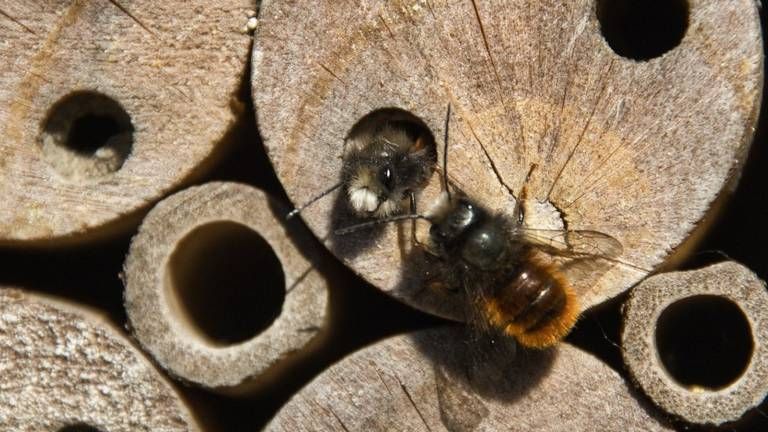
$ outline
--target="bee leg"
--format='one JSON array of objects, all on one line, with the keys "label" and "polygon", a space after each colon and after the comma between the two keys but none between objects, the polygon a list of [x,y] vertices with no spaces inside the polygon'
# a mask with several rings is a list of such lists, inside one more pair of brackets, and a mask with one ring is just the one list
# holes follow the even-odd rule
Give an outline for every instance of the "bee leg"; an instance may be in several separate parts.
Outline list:
[{"label": "bee leg", "polygon": [[[417,239],[416,232],[416,225],[415,220],[411,222],[411,238],[414,245],[419,248],[433,256],[438,257],[440,256],[435,252],[426,244],[421,242]],[[410,208],[411,214],[417,214],[415,195],[413,192],[409,192]]]},{"label": "bee leg", "polygon": [[513,212],[513,220],[520,225],[522,225],[524,218],[524,212],[523,203],[526,201],[528,193],[528,183],[532,175],[533,171],[537,168],[537,164],[532,163],[526,176],[524,180],[519,194],[517,198]]}]

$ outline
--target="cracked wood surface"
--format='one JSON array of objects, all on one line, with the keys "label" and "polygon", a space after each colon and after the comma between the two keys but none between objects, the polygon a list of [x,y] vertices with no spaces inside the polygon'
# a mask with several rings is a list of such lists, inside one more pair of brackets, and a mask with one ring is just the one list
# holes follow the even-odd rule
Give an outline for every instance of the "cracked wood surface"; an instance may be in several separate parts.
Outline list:
[{"label": "cracked wood surface", "polygon": [[[510,214],[524,177],[533,162],[538,165],[529,185],[527,222],[532,227],[598,230],[617,238],[624,247],[620,261],[595,284],[578,281],[584,309],[619,294],[665,260],[691,234],[742,164],[752,138],[762,87],[762,51],[757,10],[753,1],[691,0],[688,28],[680,44],[661,56],[641,62],[618,56],[602,37],[593,1],[378,1],[365,1],[349,7],[327,0],[307,8],[297,2],[268,2],[262,8],[253,56],[253,91],[259,126],[270,157],[291,200],[298,206],[339,181],[345,135],[361,117],[379,108],[399,107],[421,118],[436,136],[440,161],[447,105],[451,103],[449,177],[454,185],[493,210]],[[453,318],[461,317],[460,299],[423,289],[417,253],[411,253],[407,222],[337,237],[332,230],[357,222],[346,214],[342,195],[337,192],[301,213],[310,228],[349,266],[380,289],[423,310]],[[419,210],[428,209],[439,191],[438,173],[417,199]]]},{"label": "cracked wood surface", "polygon": [[148,359],[116,328],[96,312],[63,300],[56,300],[10,287],[0,287],[0,358],[2,362],[0,381],[0,429],[20,432],[74,430],[107,430],[115,432],[158,431],[176,432],[200,430],[185,402]]},{"label": "cracked wood surface", "polygon": [[501,339],[492,349],[481,351],[489,346],[469,342],[462,328],[442,328],[389,338],[354,354],[336,364],[310,383],[287,403],[265,429],[269,431],[428,431],[436,432],[505,431],[620,430],[672,431],[653,411],[636,399],[621,376],[596,358],[567,344],[545,351],[515,351],[514,345],[503,347]]},{"label": "cracked wood surface", "polygon": [[[254,4],[246,0],[223,0],[212,2],[164,2],[113,0],[98,2],[75,0],[36,1],[4,1],[0,8],[0,112],[0,194],[5,202],[0,207],[0,243],[23,243],[79,240],[92,234],[102,235],[124,226],[127,219],[135,223],[137,213],[172,189],[202,174],[213,160],[242,107],[237,94],[245,71],[251,37],[241,31]],[[68,151],[51,143],[65,140],[70,126],[61,126],[48,137],[43,129],[55,103],[73,92],[98,92],[118,102],[131,118],[134,141],[129,155],[115,156],[108,147],[91,154],[87,151]],[[111,115],[102,108],[79,105],[65,115],[64,124],[81,114]]]}]

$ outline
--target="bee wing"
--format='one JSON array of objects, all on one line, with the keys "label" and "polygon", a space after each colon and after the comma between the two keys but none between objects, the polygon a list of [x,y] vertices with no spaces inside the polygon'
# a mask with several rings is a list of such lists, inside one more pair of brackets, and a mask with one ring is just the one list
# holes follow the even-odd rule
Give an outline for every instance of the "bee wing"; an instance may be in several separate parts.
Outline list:
[{"label": "bee wing", "polygon": [[637,268],[637,266],[618,260],[624,250],[622,244],[610,235],[601,232],[589,230],[554,230],[519,228],[524,240],[535,247],[551,256],[561,272],[571,284],[577,294],[583,295],[594,287],[603,274],[616,265],[624,265]]}]

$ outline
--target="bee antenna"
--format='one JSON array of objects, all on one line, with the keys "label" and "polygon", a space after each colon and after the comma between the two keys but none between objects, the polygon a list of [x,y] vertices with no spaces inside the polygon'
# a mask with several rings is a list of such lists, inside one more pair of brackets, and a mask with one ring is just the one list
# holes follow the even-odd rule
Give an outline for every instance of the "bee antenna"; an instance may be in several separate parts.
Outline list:
[{"label": "bee antenna", "polygon": [[448,197],[449,201],[451,200],[450,192],[448,188],[447,169],[448,156],[447,155],[448,148],[449,128],[450,117],[451,111],[451,107],[450,102],[447,107],[447,111],[445,123],[444,141],[443,164],[443,187]]},{"label": "bee antenna", "polygon": [[286,220],[289,220],[311,205],[313,204],[322,198],[328,195],[340,187],[344,182],[339,182],[327,190],[314,197],[300,207],[294,209],[287,214]]},{"label": "bee antenna", "polygon": [[408,214],[404,215],[399,215],[388,217],[387,218],[374,220],[357,224],[347,227],[338,229],[333,232],[337,235],[345,235],[359,230],[386,223],[405,220],[423,219],[430,221],[429,217],[419,214]]}]

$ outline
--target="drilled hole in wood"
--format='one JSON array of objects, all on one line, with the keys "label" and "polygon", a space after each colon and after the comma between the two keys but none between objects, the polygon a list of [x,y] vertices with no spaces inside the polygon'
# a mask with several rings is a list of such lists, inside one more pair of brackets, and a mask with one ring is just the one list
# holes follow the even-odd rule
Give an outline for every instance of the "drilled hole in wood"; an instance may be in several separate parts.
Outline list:
[{"label": "drilled hole in wood", "polygon": [[77,424],[69,425],[61,428],[56,431],[58,432],[103,432],[97,428],[84,423],[79,423]]},{"label": "drilled hole in wood", "polygon": [[280,314],[285,297],[285,279],[282,266],[270,245],[258,233],[243,225],[229,221],[217,221],[200,226],[191,231],[179,242],[168,263],[166,284],[172,309],[189,327],[207,343],[213,346],[225,346],[249,340],[268,327]]},{"label": "drilled hole in wood", "polygon": [[688,27],[689,7],[687,0],[596,0],[596,11],[600,26],[601,32],[608,44],[618,55],[635,60],[649,60],[660,56],[678,46],[683,38]]},{"label": "drilled hole in wood", "polygon": [[735,303],[726,298],[712,295],[698,295],[677,301],[666,308],[659,317],[656,329],[656,340],[659,356],[665,369],[673,379],[684,387],[715,390],[728,386],[740,377],[750,363],[754,346],[750,324],[742,311]]},{"label": "drilled hole in wood", "polygon": [[68,95],[59,100],[50,110],[42,125],[40,140],[43,157],[49,165],[64,177],[74,180],[84,180],[102,177],[120,169],[132,151],[134,130],[130,117],[123,107],[114,99],[101,93],[86,91],[80,91]]}]

